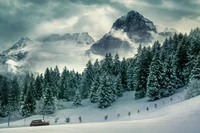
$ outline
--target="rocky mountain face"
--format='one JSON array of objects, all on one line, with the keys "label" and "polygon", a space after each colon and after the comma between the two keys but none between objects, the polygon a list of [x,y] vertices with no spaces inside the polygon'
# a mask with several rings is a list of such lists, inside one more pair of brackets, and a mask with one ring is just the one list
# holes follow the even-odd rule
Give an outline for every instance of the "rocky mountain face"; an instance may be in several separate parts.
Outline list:
[{"label": "rocky mountain face", "polygon": [[121,52],[122,51],[126,53],[132,51],[132,50],[136,45],[134,44],[144,44],[151,43],[153,39],[153,37],[151,33],[153,33],[157,34],[157,30],[155,25],[154,25],[152,21],[149,20],[137,12],[135,11],[130,11],[125,15],[115,21],[110,31],[110,32],[105,35],[98,41],[92,45],[89,51],[87,51],[87,53],[91,52],[95,54],[105,55],[105,54],[110,52],[111,53]]},{"label": "rocky mountain face", "polygon": [[79,46],[90,45],[93,43],[94,43],[94,39],[86,32],[81,32],[83,33],[76,33],[72,34],[66,33],[67,34],[60,36],[62,35],[57,34],[53,34],[44,39],[43,42],[50,42],[63,41],[67,43],[67,44],[71,44]]}]

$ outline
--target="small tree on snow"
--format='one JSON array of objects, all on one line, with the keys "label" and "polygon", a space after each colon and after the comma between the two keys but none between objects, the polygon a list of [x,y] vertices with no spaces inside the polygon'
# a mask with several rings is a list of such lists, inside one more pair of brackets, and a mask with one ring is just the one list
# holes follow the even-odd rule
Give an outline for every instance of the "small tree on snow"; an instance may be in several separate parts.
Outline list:
[{"label": "small tree on snow", "polygon": [[187,91],[185,95],[185,99],[189,99],[194,97],[200,95],[200,80],[196,79],[194,79],[190,81]]},{"label": "small tree on snow", "polygon": [[200,95],[200,55],[198,55],[195,61],[195,65],[191,73],[191,78],[189,84],[188,89],[185,96],[185,99],[189,99],[196,96]]},{"label": "small tree on snow", "polygon": [[43,120],[45,115],[54,113],[56,111],[56,107],[55,102],[56,98],[54,98],[50,88],[47,87],[46,90],[45,95],[43,95],[43,97],[38,101],[37,102],[37,107],[36,105],[37,113],[44,115],[43,116]]},{"label": "small tree on snow", "polygon": [[78,89],[77,89],[74,99],[73,106],[77,106],[76,107],[82,106],[81,102],[82,100],[81,101],[81,96]]}]

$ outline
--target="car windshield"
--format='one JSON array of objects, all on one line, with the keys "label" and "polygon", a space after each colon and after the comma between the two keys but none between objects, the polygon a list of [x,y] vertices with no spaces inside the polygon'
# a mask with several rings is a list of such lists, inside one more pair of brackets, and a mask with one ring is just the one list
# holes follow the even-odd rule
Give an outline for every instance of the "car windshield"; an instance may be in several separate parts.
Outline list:
[{"label": "car windshield", "polygon": [[43,120],[34,120],[31,122],[36,123],[40,123],[45,121]]}]

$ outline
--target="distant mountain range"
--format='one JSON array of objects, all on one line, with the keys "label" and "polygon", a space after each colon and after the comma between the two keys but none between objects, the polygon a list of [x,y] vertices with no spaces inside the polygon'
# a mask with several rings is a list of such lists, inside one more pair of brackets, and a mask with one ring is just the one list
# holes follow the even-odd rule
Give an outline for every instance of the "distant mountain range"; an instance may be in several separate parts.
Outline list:
[{"label": "distant mountain range", "polygon": [[[94,40],[87,32],[77,33],[72,34],[66,33],[65,35],[53,34],[45,38],[40,42],[35,42],[28,38],[22,38],[11,47],[7,50],[0,53],[0,67],[5,69],[5,71],[20,71],[29,70],[32,68],[46,67],[53,66],[61,64],[71,66],[72,68],[80,66],[84,67],[86,62],[90,59],[92,55],[98,55],[103,56],[107,53],[111,53],[113,54],[118,53],[124,55],[125,57],[127,53],[131,53],[133,55],[139,44],[144,45],[148,45],[153,43],[153,41],[172,36],[177,32],[176,30],[171,28],[167,28],[163,31],[158,33],[157,29],[153,22],[143,16],[139,13],[135,11],[130,11],[125,15],[116,20],[112,26],[110,32],[104,35],[101,39],[96,42]],[[43,63],[48,62],[48,65]],[[87,56],[83,56],[86,54]]]}]

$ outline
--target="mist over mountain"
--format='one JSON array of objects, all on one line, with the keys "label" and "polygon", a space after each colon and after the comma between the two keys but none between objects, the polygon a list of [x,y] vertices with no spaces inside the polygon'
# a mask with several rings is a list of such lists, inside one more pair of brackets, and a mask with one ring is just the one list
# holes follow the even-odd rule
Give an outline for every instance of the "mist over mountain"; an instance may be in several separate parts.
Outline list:
[{"label": "mist over mountain", "polygon": [[31,71],[42,72],[47,67],[53,67],[56,65],[60,66],[60,68],[67,66],[71,69],[75,69],[79,71],[82,71],[86,63],[89,59],[88,58],[84,56],[85,52],[90,46],[94,41],[92,37],[86,32],[82,32],[84,33],[64,34],[66,35],[61,36],[57,34],[51,35],[43,40],[42,42],[35,42],[28,38],[22,38],[7,50],[2,52],[0,55],[0,66],[2,69],[2,71],[18,72],[27,71]]}]

